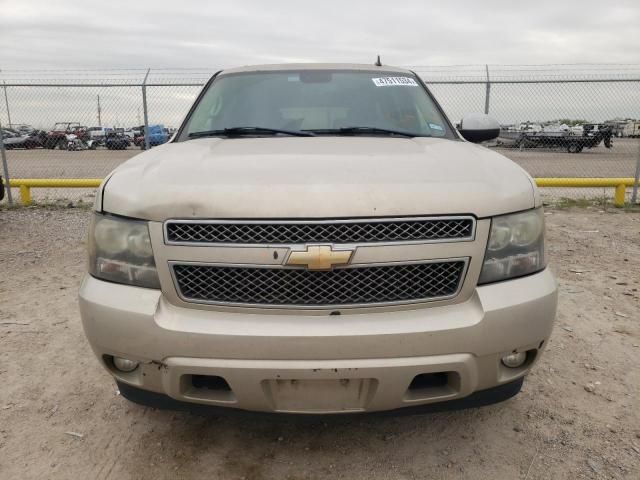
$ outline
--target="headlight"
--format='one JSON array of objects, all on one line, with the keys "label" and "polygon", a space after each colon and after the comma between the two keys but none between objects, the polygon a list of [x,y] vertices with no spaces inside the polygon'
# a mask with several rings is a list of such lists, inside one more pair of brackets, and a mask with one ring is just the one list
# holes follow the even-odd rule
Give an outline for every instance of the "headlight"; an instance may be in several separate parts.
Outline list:
[{"label": "headlight", "polygon": [[479,281],[480,284],[494,282],[522,276],[545,269],[546,263],[544,248],[544,220],[542,208],[519,213],[492,218],[491,230],[484,262]]},{"label": "headlight", "polygon": [[147,223],[142,221],[132,220],[111,216],[95,214],[89,232],[89,272],[95,277],[109,281],[143,287],[160,289],[159,281],[155,265]]}]

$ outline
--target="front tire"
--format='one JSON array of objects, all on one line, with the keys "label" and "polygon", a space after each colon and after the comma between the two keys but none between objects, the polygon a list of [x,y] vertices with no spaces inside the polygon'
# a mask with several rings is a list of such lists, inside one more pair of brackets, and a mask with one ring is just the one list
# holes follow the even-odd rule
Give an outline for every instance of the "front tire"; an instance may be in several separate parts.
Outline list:
[{"label": "front tire", "polygon": [[567,147],[568,154],[569,153],[578,153],[582,151],[582,147],[577,143],[575,142],[571,142]]}]

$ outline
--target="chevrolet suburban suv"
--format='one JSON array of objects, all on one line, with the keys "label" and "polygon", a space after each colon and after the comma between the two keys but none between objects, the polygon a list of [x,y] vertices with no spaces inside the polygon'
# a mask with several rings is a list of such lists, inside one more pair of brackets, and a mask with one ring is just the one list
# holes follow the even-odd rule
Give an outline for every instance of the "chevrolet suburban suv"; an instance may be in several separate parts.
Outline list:
[{"label": "chevrolet suburban suv", "polygon": [[85,333],[100,362],[114,378],[122,395],[133,402],[168,408],[203,405],[261,412],[320,414],[455,408],[493,403],[515,395],[548,341],[556,314],[557,286],[546,264],[542,202],[532,178],[510,160],[475,143],[498,136],[498,123],[481,114],[467,115],[455,129],[419,76],[408,70],[383,66],[331,64],[249,66],[217,72],[204,88],[171,142],[130,159],[109,175],[98,190],[89,235],[89,266],[80,290],[80,309]]}]

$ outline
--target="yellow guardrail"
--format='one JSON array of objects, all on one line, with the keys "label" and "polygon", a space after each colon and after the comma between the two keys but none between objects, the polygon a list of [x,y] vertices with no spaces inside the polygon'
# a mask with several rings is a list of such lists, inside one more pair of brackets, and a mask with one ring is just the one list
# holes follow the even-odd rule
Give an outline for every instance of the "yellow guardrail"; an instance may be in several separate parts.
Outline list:
[{"label": "yellow guardrail", "polygon": [[103,180],[101,179],[10,179],[10,187],[19,188],[20,192],[20,197],[22,205],[29,205],[31,202],[31,188],[97,188]]},{"label": "yellow guardrail", "polygon": [[634,178],[628,177],[620,178],[535,178],[536,184],[540,187],[555,187],[580,188],[615,187],[614,200],[615,207],[623,207],[625,202],[625,196],[626,188],[634,185]]},{"label": "yellow guardrail", "polygon": [[[626,188],[631,187],[634,183],[634,179],[630,177],[626,178],[536,178],[535,181],[539,187],[587,188],[610,187],[615,188],[614,201],[614,205],[620,207],[624,206]],[[10,179],[10,186],[20,189],[21,204],[26,205],[31,204],[31,188],[95,188],[99,186],[103,179]]]}]

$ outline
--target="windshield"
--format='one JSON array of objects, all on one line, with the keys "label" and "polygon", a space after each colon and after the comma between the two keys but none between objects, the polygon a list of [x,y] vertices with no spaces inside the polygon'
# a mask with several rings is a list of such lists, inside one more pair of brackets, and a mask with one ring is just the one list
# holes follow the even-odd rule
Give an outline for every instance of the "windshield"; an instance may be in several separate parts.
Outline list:
[{"label": "windshield", "polygon": [[302,131],[322,135],[379,135],[428,136],[454,138],[449,125],[426,90],[420,85],[413,75],[399,72],[306,70],[294,71],[251,72],[222,75],[214,80],[189,117],[179,139],[209,135],[229,136],[233,133],[253,136],[276,135]]}]

